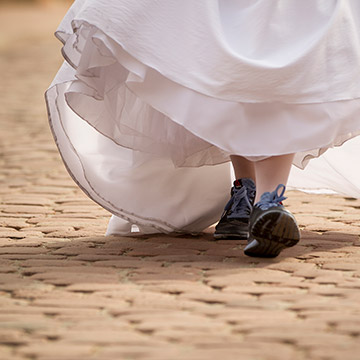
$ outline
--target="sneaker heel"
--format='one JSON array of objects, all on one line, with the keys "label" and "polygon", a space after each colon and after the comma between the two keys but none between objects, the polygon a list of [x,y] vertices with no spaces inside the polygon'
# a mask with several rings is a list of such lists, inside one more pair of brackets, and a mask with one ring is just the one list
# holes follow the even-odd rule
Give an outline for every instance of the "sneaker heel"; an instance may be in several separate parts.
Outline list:
[{"label": "sneaker heel", "polygon": [[245,248],[244,251],[245,255],[255,257],[263,257],[272,258],[278,256],[280,253],[286,246],[280,243],[278,243],[268,239],[252,239]]}]

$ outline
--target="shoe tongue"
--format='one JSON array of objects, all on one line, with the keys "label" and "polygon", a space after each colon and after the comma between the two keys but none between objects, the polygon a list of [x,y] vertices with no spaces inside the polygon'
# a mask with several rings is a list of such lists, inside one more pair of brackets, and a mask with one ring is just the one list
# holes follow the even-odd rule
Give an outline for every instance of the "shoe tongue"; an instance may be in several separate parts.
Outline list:
[{"label": "shoe tongue", "polygon": [[244,178],[242,179],[241,180],[242,184],[249,189],[255,190],[256,187],[254,181],[252,179],[248,178]]}]

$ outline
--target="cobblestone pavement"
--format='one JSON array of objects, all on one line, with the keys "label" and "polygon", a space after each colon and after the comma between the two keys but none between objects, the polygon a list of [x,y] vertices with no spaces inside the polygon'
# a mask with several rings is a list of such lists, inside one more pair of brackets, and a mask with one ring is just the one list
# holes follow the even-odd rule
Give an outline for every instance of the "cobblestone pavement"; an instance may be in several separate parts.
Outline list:
[{"label": "cobblestone pavement", "polygon": [[296,192],[290,193],[289,208],[296,214],[302,229],[302,241],[299,245],[282,253],[278,258],[265,260],[245,257],[242,252],[245,243],[234,241],[212,241],[210,232],[198,237],[155,236],[138,238],[103,237],[109,214],[84,196],[68,176],[59,158],[47,125],[43,94],[60,64],[59,43],[51,36],[66,9],[62,8],[28,8],[0,7],[0,267],[0,359],[25,359],[40,360],[117,359],[142,360],[283,359],[356,360],[360,358],[360,241],[360,200],[335,196],[311,196]]}]

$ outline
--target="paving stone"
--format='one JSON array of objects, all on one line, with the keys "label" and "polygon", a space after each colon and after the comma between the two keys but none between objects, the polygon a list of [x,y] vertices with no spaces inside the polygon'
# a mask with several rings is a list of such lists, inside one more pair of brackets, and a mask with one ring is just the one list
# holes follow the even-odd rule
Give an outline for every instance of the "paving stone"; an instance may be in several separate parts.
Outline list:
[{"label": "paving stone", "polygon": [[38,273],[30,276],[29,279],[33,280],[42,281],[43,283],[55,285],[66,286],[76,283],[82,283],[86,281],[91,282],[98,283],[96,282],[105,283],[112,283],[118,281],[118,274],[91,274],[91,276],[87,273],[75,273],[51,272],[47,273]]},{"label": "paving stone", "polygon": [[190,255],[192,254],[186,255],[169,255],[163,254],[165,255],[157,255],[153,257],[153,260],[157,261],[178,262],[203,262],[201,261],[210,262],[214,261],[216,262],[220,262],[224,259],[223,258],[222,256],[216,256],[196,255]]},{"label": "paving stone", "polygon": [[10,214],[8,213],[17,214],[32,214],[30,215],[37,214],[49,214],[55,212],[41,206],[28,206],[22,205],[24,206],[14,205],[3,205],[5,206],[0,206],[0,211],[5,214]]},{"label": "paving stone", "polygon": [[18,271],[16,270],[18,269],[14,266],[9,266],[1,265],[0,268],[0,273],[10,273]]},{"label": "paving stone", "polygon": [[[27,190],[26,193],[30,194],[34,194],[34,195],[38,194],[57,195],[61,195],[65,193],[66,193],[66,190],[60,187],[48,186],[32,186],[31,189]],[[67,190],[67,192],[72,192],[72,191]]]},{"label": "paving stone", "polygon": [[40,247],[30,247],[14,246],[8,247],[2,246],[4,247],[0,247],[0,255],[9,254],[28,254],[26,255],[35,254],[43,254],[47,253],[48,250],[44,249]]},{"label": "paving stone", "polygon": [[[156,260],[157,259],[159,258],[159,248],[151,246],[147,248],[143,247],[139,249],[135,249],[127,252],[128,257],[129,256],[138,256],[142,257],[151,256],[157,256]],[[166,249],[166,251],[161,251],[161,253],[165,254],[160,256],[169,256],[173,255],[178,256],[176,255],[182,256],[182,252],[177,249]],[[199,251],[195,250],[189,249],[185,252],[190,255],[192,254],[197,255]]]},{"label": "paving stone", "polygon": [[69,232],[74,231],[74,228],[69,226],[36,226],[35,229],[45,234],[47,234],[57,232]]},{"label": "paving stone", "polygon": [[33,302],[34,305],[39,306],[72,308],[74,309],[81,308],[85,308],[92,309],[90,308],[98,309],[102,309],[109,305],[109,306],[122,305],[122,308],[125,308],[129,305],[123,300],[117,298],[116,303],[112,300],[104,297],[88,295],[81,294],[68,295],[64,293],[61,293],[59,298],[52,297],[47,294],[44,295],[43,298],[40,298],[40,294],[38,294],[38,298]]},{"label": "paving stone", "polygon": [[84,264],[84,262],[76,260],[59,258],[53,257],[55,258],[45,259],[33,259],[31,258],[20,261],[21,267],[47,267],[47,270],[48,269],[54,266],[57,267],[79,266],[80,266]]},{"label": "paving stone", "polygon": [[47,198],[43,197],[42,198],[36,197],[24,196],[24,194],[23,194],[16,196],[14,195],[5,197],[2,201],[3,204],[10,205],[26,205],[41,206],[52,205],[53,203],[52,201]]},{"label": "paving stone", "polygon": [[19,230],[20,229],[26,227],[30,225],[26,222],[26,219],[16,218],[11,218],[3,217],[1,218],[0,219],[0,226],[3,227],[8,228],[8,230],[13,229]]},{"label": "paving stone", "polygon": [[83,356],[90,357],[93,353],[93,346],[90,344],[72,344],[60,342],[56,343],[52,342],[45,343],[42,341],[36,343],[34,342],[25,346],[20,348],[17,352],[19,356],[24,356],[24,358],[36,358],[51,359],[54,355],[57,356],[56,354],[61,354],[62,359],[68,359],[72,358],[78,359]]},{"label": "paving stone", "polygon": [[246,299],[247,300],[253,300],[251,294],[243,293],[233,293],[215,292],[210,293],[204,293],[206,294],[198,293],[187,293],[180,296],[180,298],[185,299],[189,299],[202,302],[208,304],[227,304],[231,306],[232,304],[237,303],[240,299],[242,300]]},{"label": "paving stone", "polygon": [[183,293],[190,294],[188,293],[195,294],[199,294],[203,295],[214,291],[209,287],[199,282],[189,281],[177,281],[174,283],[170,283],[165,280],[161,281],[155,281],[151,283],[147,283],[146,289],[149,291],[159,292],[172,294],[179,295]]},{"label": "paving stone", "polygon": [[27,236],[23,233],[14,229],[10,228],[0,228],[0,238],[13,238],[21,239],[25,237]]},{"label": "paving stone", "polygon": [[308,353],[309,358],[312,358],[322,360],[328,360],[326,359],[333,360],[343,359],[350,360],[357,360],[358,358],[359,350],[357,346],[356,345],[352,345],[347,349],[336,349],[324,347],[314,348],[309,350]]},{"label": "paving stone", "polygon": [[148,260],[152,258],[128,258],[124,256],[120,257],[116,257],[116,259],[112,260],[104,260],[94,261],[93,266],[101,266],[119,268],[130,269],[143,268],[141,269],[147,268],[168,267],[168,265],[165,266],[164,263]]},{"label": "paving stone", "polygon": [[141,334],[141,332],[129,331],[129,328],[124,328],[123,330],[105,329],[93,330],[80,332],[76,330],[73,331],[69,330],[64,335],[63,339],[70,343],[80,344],[85,343],[96,345],[101,344],[107,345],[112,344],[137,345],[141,345],[151,341],[145,334]]}]

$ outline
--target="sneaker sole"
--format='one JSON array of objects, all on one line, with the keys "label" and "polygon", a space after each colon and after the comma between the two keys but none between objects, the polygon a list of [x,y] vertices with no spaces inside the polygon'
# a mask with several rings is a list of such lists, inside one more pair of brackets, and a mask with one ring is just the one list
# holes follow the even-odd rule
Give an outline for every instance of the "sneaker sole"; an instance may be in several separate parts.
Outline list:
[{"label": "sneaker sole", "polygon": [[283,249],[291,247],[297,244],[300,239],[300,232],[295,219],[293,215],[290,213],[282,211],[270,211],[272,212],[265,213],[257,219],[256,223],[254,223],[251,230],[251,234],[248,245],[244,248],[244,253],[249,256],[258,257],[267,257],[269,258],[278,256]]},{"label": "sneaker sole", "polygon": [[215,240],[227,240],[225,239],[232,240],[247,240],[248,238],[248,232],[243,232],[245,233],[227,233],[229,234],[223,233],[214,233],[213,236]]}]

